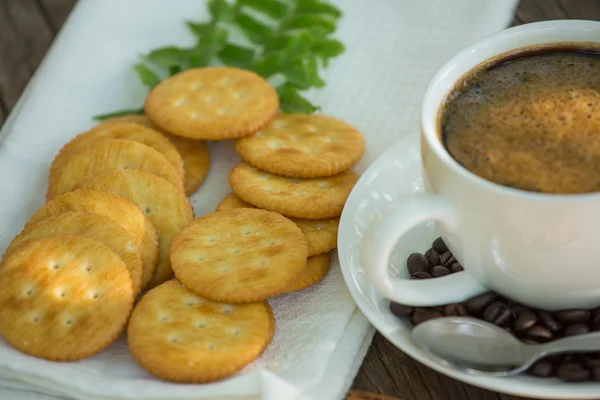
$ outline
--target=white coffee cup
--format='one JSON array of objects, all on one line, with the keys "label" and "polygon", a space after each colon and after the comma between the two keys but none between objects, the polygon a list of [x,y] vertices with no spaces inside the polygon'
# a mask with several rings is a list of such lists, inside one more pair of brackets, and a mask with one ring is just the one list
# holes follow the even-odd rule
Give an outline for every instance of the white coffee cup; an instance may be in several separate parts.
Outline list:
[{"label": "white coffee cup", "polygon": [[[555,43],[600,42],[600,21],[546,21],[514,27],[490,36],[466,48],[445,64],[432,80],[424,98],[421,117],[421,149],[425,194],[398,199],[368,228],[361,245],[361,260],[370,281],[381,294],[393,301],[414,306],[431,306],[459,302],[488,290],[493,290],[509,298],[530,306],[550,310],[600,307],[600,193],[573,195],[554,195],[523,191],[499,185],[483,179],[465,169],[454,160],[443,146],[438,130],[438,113],[448,93],[463,75],[482,62],[514,50],[537,45]],[[430,220],[436,221],[445,242],[455,257],[464,266],[465,271],[434,279],[412,280],[391,277],[389,271],[389,255],[411,228]]]}]

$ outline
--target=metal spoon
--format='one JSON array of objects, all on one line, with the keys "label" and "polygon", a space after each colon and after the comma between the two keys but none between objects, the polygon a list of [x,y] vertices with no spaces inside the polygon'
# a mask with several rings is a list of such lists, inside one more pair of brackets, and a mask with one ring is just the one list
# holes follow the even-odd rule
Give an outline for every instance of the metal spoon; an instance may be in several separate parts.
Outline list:
[{"label": "metal spoon", "polygon": [[444,317],[430,320],[422,323],[413,328],[411,336],[414,342],[437,361],[442,364],[448,365],[468,373],[493,376],[508,376],[517,374],[526,370],[541,358],[553,354],[569,352],[585,352],[600,351],[600,332],[586,334],[559,339],[548,343],[531,345],[523,343],[505,330],[487,322],[472,318],[464,317]]}]

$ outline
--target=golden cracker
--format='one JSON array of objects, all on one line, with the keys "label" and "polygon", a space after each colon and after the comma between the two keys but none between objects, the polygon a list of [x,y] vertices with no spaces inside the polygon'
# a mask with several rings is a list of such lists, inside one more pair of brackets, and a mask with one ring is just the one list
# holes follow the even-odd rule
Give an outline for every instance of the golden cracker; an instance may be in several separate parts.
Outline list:
[{"label": "golden cracker", "polygon": [[175,147],[183,160],[184,168],[184,187],[186,195],[190,196],[197,191],[206,178],[210,169],[210,155],[208,146],[206,142],[202,140],[195,140],[169,134],[159,128],[148,119],[145,115],[137,114],[131,114],[106,121],[104,124],[114,123],[133,123],[147,127],[159,132],[167,138]]},{"label": "golden cracker", "polygon": [[128,344],[134,358],[142,367],[155,376],[169,381],[191,383],[215,381],[232,375],[257,358],[266,348],[272,339],[274,331],[274,321],[271,309],[267,301],[242,305],[217,303],[201,297],[189,291],[179,281],[173,280],[164,283],[147,293],[136,306],[131,316],[128,328]]},{"label": "golden cracker", "polygon": [[183,159],[185,171],[184,188],[186,195],[189,196],[196,192],[205,180],[208,175],[210,168],[210,163],[211,159],[208,144],[204,141],[185,138],[172,135],[168,135],[167,137],[179,151]]},{"label": "golden cracker", "polygon": [[118,255],[128,268],[133,285],[134,293],[136,297],[141,291],[143,266],[140,249],[135,240],[120,224],[106,216],[82,212],[68,212],[44,219],[29,225],[12,241],[4,254],[4,258],[20,247],[34,240],[61,235],[68,235],[83,236],[100,242],[107,246]]},{"label": "golden cracker", "polygon": [[301,291],[318,283],[326,276],[329,270],[331,262],[331,257],[329,253],[324,253],[319,255],[308,258],[305,268],[301,272],[287,289],[286,293]]},{"label": "golden cracker", "polygon": [[261,129],[275,117],[279,108],[279,100],[276,91],[265,79],[250,71],[228,67],[207,67],[187,70],[163,81],[154,88],[147,97],[144,108],[146,114],[151,121],[169,133],[194,139],[219,140],[237,138],[251,134]]},{"label": "golden cracker", "polygon": [[118,139],[107,139],[100,141],[93,146],[86,147],[72,156],[58,172],[54,179],[49,182],[47,199],[52,199],[58,195],[78,189],[85,182],[103,174],[118,170],[139,170],[148,172],[167,180],[179,189],[183,191],[183,182],[181,177],[163,155],[150,147],[134,141]]},{"label": "golden cracker", "polygon": [[195,220],[183,229],[173,241],[171,248],[171,257],[172,267],[176,277],[190,290],[202,296],[215,301],[238,303],[259,301],[275,295],[286,289],[305,266],[307,257],[307,246],[305,237],[297,226],[287,218],[269,211],[254,209],[235,209],[207,214]]},{"label": "golden cracker", "polygon": [[50,178],[51,182],[72,156],[84,148],[90,146],[94,145],[101,140],[108,139],[123,139],[138,142],[150,147],[162,154],[173,167],[182,179],[184,179],[184,166],[182,158],[175,146],[160,133],[154,130],[136,123],[128,122],[121,122],[113,120],[109,120],[98,125],[92,129],[77,136],[66,144],[62,148],[55,158],[50,168]]},{"label": "golden cracker", "polygon": [[83,212],[95,214],[107,217],[119,223],[133,236],[141,251],[143,265],[142,288],[146,287],[155,271],[159,250],[157,233],[155,227],[139,207],[129,200],[115,194],[100,191],[79,189],[73,192],[68,192],[53,199],[40,208],[30,219],[26,224],[24,229],[28,229],[32,225],[46,218],[69,212]]},{"label": "golden cracker", "polygon": [[351,170],[346,171],[331,177],[301,180],[293,178],[282,177],[261,171],[245,163],[240,163],[230,172],[229,181],[234,192],[245,201],[260,208],[277,212],[288,217],[311,219],[326,219],[340,216],[346,201],[359,176]]},{"label": "golden cracker", "polygon": [[[339,218],[316,220],[312,220],[296,218],[290,218],[301,230],[307,239],[308,247],[308,257],[310,257],[327,252],[337,247],[337,238],[339,223]],[[244,201],[234,193],[230,193],[217,206],[216,211],[221,211],[238,208],[255,208],[252,205]]]},{"label": "golden cracker", "polygon": [[41,358],[60,361],[77,360],[92,356],[102,351],[116,340],[126,325],[134,300],[133,287],[127,267],[115,253],[102,243],[85,237],[62,235],[33,241],[17,249],[0,264],[0,333],[13,346],[25,353]]},{"label": "golden cracker", "polygon": [[192,206],[184,193],[164,179],[146,172],[131,170],[122,170],[100,176],[93,180],[86,183],[85,188],[104,191],[122,196],[132,201],[145,213],[157,230],[159,245],[159,257],[155,272],[147,287],[152,288],[167,280],[171,279],[173,274],[169,259],[169,249],[173,239],[183,227],[193,220],[194,216]]},{"label": "golden cracker", "polygon": [[235,149],[247,163],[259,169],[273,174],[298,178],[313,178],[331,176],[342,172],[348,169],[358,162],[365,152],[365,140],[362,134],[355,128],[340,120],[323,115],[289,114],[279,114],[277,118],[256,134],[237,139],[235,143]]}]

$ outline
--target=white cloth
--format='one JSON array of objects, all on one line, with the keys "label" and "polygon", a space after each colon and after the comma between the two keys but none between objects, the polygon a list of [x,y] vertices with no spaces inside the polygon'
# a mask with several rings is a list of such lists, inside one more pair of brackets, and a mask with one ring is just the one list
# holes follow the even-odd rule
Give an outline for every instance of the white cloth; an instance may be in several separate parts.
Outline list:
[{"label": "white cloth", "polygon": [[[144,91],[131,69],[137,55],[157,46],[176,43],[188,44],[191,40],[182,22],[187,19],[204,19],[204,2],[195,0],[81,0],[72,14],[0,135],[0,221],[0,252],[4,250],[34,211],[44,203],[48,167],[55,154],[66,141],[92,126],[91,115],[142,104]],[[95,358],[72,363],[53,363],[23,355],[0,340],[0,399],[40,400],[51,398],[31,391],[82,399],[255,399],[276,400],[299,399],[343,399],[366,352],[373,330],[357,309],[346,289],[336,257],[330,273],[320,285],[300,293],[280,296],[272,300],[277,322],[276,337],[262,358],[231,379],[206,385],[177,385],[154,379],[134,363],[123,339]],[[340,23],[338,36],[347,45],[347,52],[333,62],[325,74],[327,87],[310,95],[323,108],[323,112],[341,118],[358,127],[367,136],[368,152],[356,169],[362,171],[401,136],[417,133],[420,101],[430,78],[447,59],[468,43],[508,26],[512,16],[516,0],[337,0],[345,15]],[[207,182],[193,198],[196,215],[212,212],[219,200],[230,192],[226,174],[238,159],[229,142],[212,145],[213,167]]]}]

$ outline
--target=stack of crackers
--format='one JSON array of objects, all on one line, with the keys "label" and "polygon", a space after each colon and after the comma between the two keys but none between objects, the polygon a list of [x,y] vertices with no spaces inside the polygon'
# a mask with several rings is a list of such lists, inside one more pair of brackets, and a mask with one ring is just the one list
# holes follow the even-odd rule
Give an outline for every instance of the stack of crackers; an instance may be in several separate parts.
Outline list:
[{"label": "stack of crackers", "polygon": [[[187,70],[164,81],[151,91],[145,105],[145,115],[131,115],[107,121],[77,136],[62,148],[50,167],[47,203],[39,209],[9,246],[0,265],[0,334],[14,347],[33,356],[56,361],[76,360],[92,356],[110,346],[126,329],[130,349],[137,362],[154,376],[177,382],[208,382],[230,376],[258,357],[267,348],[275,332],[275,320],[267,299],[276,295],[302,290],[319,282],[329,272],[330,251],[336,248],[339,218],[347,197],[359,177],[349,169],[363,156],[366,144],[361,133],[342,121],[322,115],[280,114],[278,94],[266,80],[251,72],[226,66]],[[233,192],[223,199],[215,212],[195,218],[188,196],[198,189],[209,172],[210,158],[206,141],[235,139],[235,148],[244,161],[231,170],[229,181]]]}]

